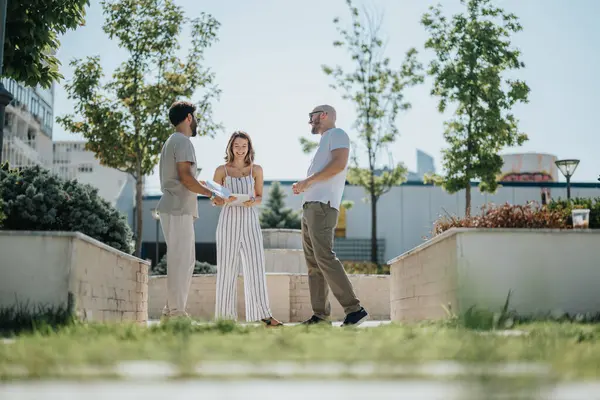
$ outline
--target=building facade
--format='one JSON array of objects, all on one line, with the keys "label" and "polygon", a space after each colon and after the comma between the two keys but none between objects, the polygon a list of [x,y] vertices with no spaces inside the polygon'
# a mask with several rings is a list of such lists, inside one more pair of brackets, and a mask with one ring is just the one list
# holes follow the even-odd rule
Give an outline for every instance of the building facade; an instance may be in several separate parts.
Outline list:
[{"label": "building facade", "polygon": [[85,149],[85,141],[55,141],[53,144],[53,170],[60,176],[66,179],[76,179],[82,183],[89,184],[95,187],[99,190],[98,194],[112,204],[116,205],[120,197],[122,192],[128,181],[128,174],[113,168],[106,167],[100,164],[94,153]]},{"label": "building facade", "polygon": [[[421,244],[430,237],[436,220],[443,215],[463,216],[465,207],[465,191],[450,194],[445,192],[442,188],[417,182],[406,182],[382,196],[378,203],[378,233],[380,261],[385,262]],[[335,251],[341,259],[351,261],[365,261],[370,259],[371,212],[369,203],[365,201],[366,193],[362,187],[347,185],[344,194],[344,199],[354,201],[354,206],[346,212],[335,240]],[[529,201],[541,202],[541,188],[549,188],[552,198],[566,198],[566,183],[550,182],[505,182],[494,194],[482,193],[477,189],[477,184],[473,184],[472,197],[472,209],[475,214],[486,204],[525,204]],[[220,208],[212,206],[206,197],[198,197],[199,217],[195,224],[196,248],[197,260],[216,263],[215,234]],[[159,199],[160,195],[146,195],[143,200],[143,258],[154,260],[155,247],[158,242],[160,256],[167,252],[160,226],[152,217],[152,211]],[[600,183],[571,183],[571,197],[600,197]],[[286,206],[301,211],[301,197],[292,193],[292,181],[280,182],[282,189],[286,195],[285,201]],[[263,202],[268,202],[269,189],[272,182],[266,181]]]},{"label": "building facade", "polygon": [[6,107],[4,133],[4,140],[2,152],[2,161],[8,161],[13,168],[37,165],[50,169],[53,164],[52,160],[53,154],[52,139],[54,96],[54,85],[49,89],[28,87],[8,78],[2,78],[3,83],[7,90],[13,94],[13,101]]}]

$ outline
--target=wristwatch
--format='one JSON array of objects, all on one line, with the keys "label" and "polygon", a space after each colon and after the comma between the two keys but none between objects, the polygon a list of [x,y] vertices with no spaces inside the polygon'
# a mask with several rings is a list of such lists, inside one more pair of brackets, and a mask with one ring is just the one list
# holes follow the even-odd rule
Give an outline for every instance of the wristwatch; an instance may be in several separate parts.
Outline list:
[{"label": "wristwatch", "polygon": [[216,198],[216,194],[213,192],[211,192],[210,200],[212,201],[213,200]]}]

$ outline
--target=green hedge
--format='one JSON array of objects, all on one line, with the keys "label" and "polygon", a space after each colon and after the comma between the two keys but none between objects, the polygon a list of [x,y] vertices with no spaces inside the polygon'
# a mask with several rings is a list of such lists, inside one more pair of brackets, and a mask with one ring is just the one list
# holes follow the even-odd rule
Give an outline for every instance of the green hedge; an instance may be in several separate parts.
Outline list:
[{"label": "green hedge", "polygon": [[[209,263],[196,261],[194,270],[194,274],[215,274],[217,270],[215,266]],[[160,262],[152,267],[150,273],[152,275],[167,275],[167,269],[166,254],[161,258]]]},{"label": "green hedge", "polygon": [[98,190],[90,185],[79,183],[75,180],[65,180],[38,166],[11,170],[6,163],[0,170],[0,184],[2,188],[3,211],[5,215],[3,230],[57,231],[79,231],[112,247],[130,254],[133,252],[132,232],[125,217],[109,203],[98,195]]},{"label": "green hedge", "polygon": [[595,198],[572,198],[570,203],[565,199],[559,198],[548,203],[548,209],[562,212],[567,220],[567,224],[571,226],[572,224],[572,218],[571,213],[573,208],[585,208],[590,210],[589,223],[589,229],[600,229],[600,196]]},{"label": "green hedge", "polygon": [[2,198],[2,187],[0,187],[0,230],[3,226],[3,222],[5,218],[4,211],[3,212],[4,208]]}]

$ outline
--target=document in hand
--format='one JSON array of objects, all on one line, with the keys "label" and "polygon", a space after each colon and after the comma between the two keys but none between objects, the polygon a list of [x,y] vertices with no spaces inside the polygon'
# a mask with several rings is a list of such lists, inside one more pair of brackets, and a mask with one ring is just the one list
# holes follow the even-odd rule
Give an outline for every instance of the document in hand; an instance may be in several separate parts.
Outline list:
[{"label": "document in hand", "polygon": [[223,186],[212,180],[207,180],[206,183],[208,189],[215,193],[218,197],[225,199],[229,198],[232,194],[231,194],[230,190]]}]

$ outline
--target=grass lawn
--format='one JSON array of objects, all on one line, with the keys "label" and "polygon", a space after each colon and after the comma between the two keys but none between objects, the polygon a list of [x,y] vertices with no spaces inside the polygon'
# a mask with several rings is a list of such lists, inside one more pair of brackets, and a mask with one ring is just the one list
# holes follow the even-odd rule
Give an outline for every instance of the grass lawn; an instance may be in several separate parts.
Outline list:
[{"label": "grass lawn", "polygon": [[576,379],[597,378],[600,374],[600,325],[587,325],[571,323],[535,323],[516,327],[530,333],[522,336],[502,336],[443,324],[399,325],[392,324],[373,328],[356,328],[289,326],[269,329],[261,326],[241,326],[226,322],[208,325],[194,325],[184,321],[170,321],[169,323],[146,327],[131,325],[97,324],[77,324],[54,331],[41,329],[34,333],[24,334],[0,345],[0,379],[7,380],[15,377],[15,367],[28,372],[20,377],[35,378],[61,376],[61,368],[68,367],[75,370],[89,366],[110,367],[122,361],[143,360],[167,361],[178,367],[182,374],[190,373],[198,363],[206,361],[232,361],[267,362],[273,360],[307,362],[373,362],[385,364],[408,364],[432,361],[454,361],[467,363],[530,362],[548,363],[555,379]]}]

